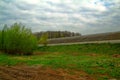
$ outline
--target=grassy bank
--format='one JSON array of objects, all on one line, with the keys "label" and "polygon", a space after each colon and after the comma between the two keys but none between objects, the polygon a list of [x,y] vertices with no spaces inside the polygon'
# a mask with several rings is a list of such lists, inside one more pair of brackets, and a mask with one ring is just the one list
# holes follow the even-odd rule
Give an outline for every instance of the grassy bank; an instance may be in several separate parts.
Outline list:
[{"label": "grassy bank", "polygon": [[79,53],[96,53],[101,54],[99,53],[104,54],[120,54],[120,43],[113,44],[107,43],[102,43],[100,44],[95,43],[91,44],[81,44],[75,45],[77,44],[73,45],[67,45],[53,46],[43,47],[39,47],[38,51],[39,49],[39,51],[48,52],[61,52],[64,53],[62,52],[66,53],[70,53],[74,52]]},{"label": "grassy bank", "polygon": [[[120,44],[80,44],[82,45],[78,45],[60,46],[55,46],[43,47],[39,47],[35,53],[36,55],[27,56],[14,56],[2,54],[0,54],[0,65],[14,65],[19,64],[36,65],[40,65],[55,68],[71,69],[76,70],[82,70],[86,72],[92,76],[98,79],[99,80],[108,80],[110,78],[114,78],[119,79],[120,77]],[[36,54],[41,54],[39,55]]]}]

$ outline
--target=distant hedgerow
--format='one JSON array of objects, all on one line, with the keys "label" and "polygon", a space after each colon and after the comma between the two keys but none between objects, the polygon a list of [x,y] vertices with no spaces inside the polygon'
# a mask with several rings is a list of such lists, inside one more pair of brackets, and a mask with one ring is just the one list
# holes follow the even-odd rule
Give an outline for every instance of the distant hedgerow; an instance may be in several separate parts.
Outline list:
[{"label": "distant hedgerow", "polygon": [[16,23],[11,26],[9,27],[8,28],[6,24],[2,30],[0,30],[0,50],[9,54],[18,54],[22,55],[25,54],[29,54],[27,55],[31,54],[36,47],[37,45],[37,41],[36,37],[32,34],[31,30],[27,28],[21,24]]}]

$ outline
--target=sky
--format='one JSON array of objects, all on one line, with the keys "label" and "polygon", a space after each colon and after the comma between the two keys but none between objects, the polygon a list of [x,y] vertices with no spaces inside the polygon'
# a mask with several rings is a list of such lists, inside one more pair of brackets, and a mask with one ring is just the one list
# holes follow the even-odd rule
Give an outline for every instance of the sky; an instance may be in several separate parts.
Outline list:
[{"label": "sky", "polygon": [[0,0],[0,29],[2,29],[3,25],[6,24],[10,26],[11,25],[16,22],[24,24],[26,27],[31,28],[32,32],[49,31],[67,31],[78,32],[82,34],[93,34],[98,33],[111,32],[120,31],[120,0]]}]

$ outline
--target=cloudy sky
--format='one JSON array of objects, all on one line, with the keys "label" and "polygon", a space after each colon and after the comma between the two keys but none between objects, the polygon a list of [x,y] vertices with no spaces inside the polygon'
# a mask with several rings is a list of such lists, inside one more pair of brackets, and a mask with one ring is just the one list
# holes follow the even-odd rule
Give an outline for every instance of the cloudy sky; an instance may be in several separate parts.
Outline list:
[{"label": "cloudy sky", "polygon": [[27,26],[31,28],[33,32],[46,31],[50,30],[51,31],[59,30],[61,31],[65,30],[74,32],[78,32],[84,34],[91,34],[98,33],[109,32],[120,31],[120,0],[0,0],[0,28],[2,28],[3,24],[7,24],[10,25],[16,22],[20,22]]}]

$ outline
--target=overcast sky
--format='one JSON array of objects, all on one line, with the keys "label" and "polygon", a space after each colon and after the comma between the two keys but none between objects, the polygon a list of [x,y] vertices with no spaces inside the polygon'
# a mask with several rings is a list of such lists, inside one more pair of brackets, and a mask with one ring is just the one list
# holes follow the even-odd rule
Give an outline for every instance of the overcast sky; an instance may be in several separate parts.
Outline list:
[{"label": "overcast sky", "polygon": [[0,28],[2,28],[3,24],[7,24],[10,25],[16,22],[20,22],[27,26],[31,28],[33,32],[46,31],[50,30],[51,31],[59,30],[61,31],[65,30],[74,32],[78,32],[82,34],[91,34],[98,33],[109,32],[120,31],[120,0],[0,0]]}]

